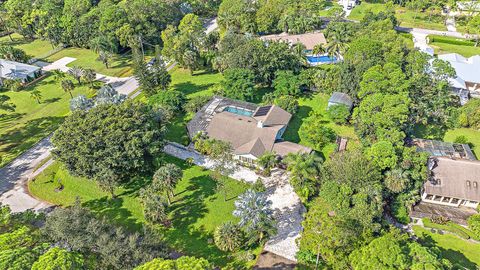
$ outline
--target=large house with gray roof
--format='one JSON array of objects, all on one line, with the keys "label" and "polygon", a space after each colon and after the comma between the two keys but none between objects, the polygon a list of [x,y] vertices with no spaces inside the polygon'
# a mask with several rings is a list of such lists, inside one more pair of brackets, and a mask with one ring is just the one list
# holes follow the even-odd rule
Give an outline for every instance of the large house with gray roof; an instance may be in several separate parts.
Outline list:
[{"label": "large house with gray roof", "polygon": [[292,115],[276,105],[259,106],[251,103],[215,96],[200,110],[188,124],[187,127],[190,138],[192,138],[200,132],[204,133],[210,138],[221,140],[228,142],[232,145],[233,149],[234,158],[247,163],[252,163],[266,152],[273,152],[282,157],[290,153],[310,153],[312,149],[301,145],[283,140],[282,137],[292,116]]}]

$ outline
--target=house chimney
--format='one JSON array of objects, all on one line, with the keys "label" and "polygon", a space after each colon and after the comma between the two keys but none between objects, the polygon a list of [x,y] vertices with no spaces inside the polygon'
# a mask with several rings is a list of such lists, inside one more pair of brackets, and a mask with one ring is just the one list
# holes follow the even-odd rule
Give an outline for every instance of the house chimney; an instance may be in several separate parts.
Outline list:
[{"label": "house chimney", "polygon": [[263,128],[263,122],[262,121],[258,121],[257,123],[257,127],[259,128]]}]

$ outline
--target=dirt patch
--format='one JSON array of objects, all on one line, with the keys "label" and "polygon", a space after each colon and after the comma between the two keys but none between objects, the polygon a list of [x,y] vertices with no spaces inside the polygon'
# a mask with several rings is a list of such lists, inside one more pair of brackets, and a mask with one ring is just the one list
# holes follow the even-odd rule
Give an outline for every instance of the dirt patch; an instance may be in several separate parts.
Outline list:
[{"label": "dirt patch", "polygon": [[253,269],[256,270],[278,269],[286,270],[291,269],[295,269],[296,263],[283,257],[277,255],[267,251],[262,251],[257,260],[257,262]]}]

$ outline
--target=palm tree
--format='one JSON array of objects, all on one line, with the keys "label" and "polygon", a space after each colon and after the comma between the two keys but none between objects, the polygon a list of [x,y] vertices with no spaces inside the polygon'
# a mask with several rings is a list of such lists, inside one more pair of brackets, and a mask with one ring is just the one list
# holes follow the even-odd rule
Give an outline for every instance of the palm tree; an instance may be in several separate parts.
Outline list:
[{"label": "palm tree", "polygon": [[63,71],[57,70],[53,70],[52,73],[55,80],[57,81],[62,79],[65,78],[65,73],[61,72]]},{"label": "palm tree", "polygon": [[82,111],[86,111],[93,107],[93,105],[94,105],[92,100],[87,98],[83,95],[80,95],[73,98],[70,100],[70,107],[71,111],[81,110]]},{"label": "palm tree", "polygon": [[243,234],[241,230],[238,225],[230,221],[229,221],[217,227],[214,233],[214,241],[216,245],[220,250],[232,252],[237,250],[241,246],[243,242]]},{"label": "palm tree", "polygon": [[276,155],[272,152],[266,152],[256,161],[258,165],[262,167],[265,171],[269,171],[279,163]]},{"label": "palm tree", "polygon": [[391,191],[395,193],[399,193],[403,191],[407,187],[409,180],[409,176],[407,171],[403,171],[402,169],[394,169],[387,172],[386,172],[384,181],[387,188]]},{"label": "palm tree", "polygon": [[100,51],[98,60],[99,59],[104,64],[107,69],[109,68],[109,63],[112,57],[113,57],[112,53],[111,53],[107,51]]},{"label": "palm tree", "polygon": [[285,162],[287,165],[287,169],[291,174],[290,180],[293,187],[299,194],[302,199],[306,201],[315,191],[317,186],[319,185],[321,166],[323,161],[320,157],[315,154],[298,153],[300,154],[290,154],[285,158]]},{"label": "palm tree", "polygon": [[81,82],[81,79],[83,75],[84,71],[84,69],[80,67],[76,66],[74,66],[68,70],[68,74],[70,75],[77,80],[78,84],[82,83]]},{"label": "palm tree", "polygon": [[93,84],[96,79],[96,72],[92,69],[85,69],[82,76],[85,81],[90,84],[90,87],[93,88]]},{"label": "palm tree", "polygon": [[61,81],[61,86],[64,91],[69,93],[71,97],[72,98],[73,98],[72,91],[73,91],[75,87],[74,83],[71,80],[67,79],[66,79]]},{"label": "palm tree", "polygon": [[169,206],[171,204],[171,200],[174,195],[173,191],[177,184],[183,176],[183,171],[176,165],[172,163],[168,163],[157,170],[154,175],[152,184],[153,188],[157,191],[166,193]]},{"label": "palm tree", "polygon": [[41,103],[42,95],[40,91],[38,90],[33,90],[32,92],[31,90],[30,96],[31,98],[36,100],[39,105]]},{"label": "palm tree", "polygon": [[326,51],[326,49],[324,45],[320,43],[320,44],[315,45],[312,51],[312,54],[316,55],[320,55],[325,53]]},{"label": "palm tree", "polygon": [[273,216],[273,212],[271,208],[272,203],[264,193],[252,191],[250,188],[235,201],[235,209],[232,214],[240,219],[238,225],[244,228],[248,235],[249,241],[251,243],[264,240],[265,238],[274,233],[275,229]]},{"label": "palm tree", "polygon": [[342,54],[344,54],[348,47],[347,41],[343,38],[341,33],[334,33],[330,39],[330,41],[328,42],[326,50],[330,57],[334,56],[338,58],[340,58]]}]

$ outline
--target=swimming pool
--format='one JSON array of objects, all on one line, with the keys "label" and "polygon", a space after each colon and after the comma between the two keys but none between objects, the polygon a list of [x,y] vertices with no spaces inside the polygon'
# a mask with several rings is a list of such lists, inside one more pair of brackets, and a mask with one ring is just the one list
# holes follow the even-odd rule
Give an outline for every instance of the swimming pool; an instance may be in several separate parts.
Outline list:
[{"label": "swimming pool", "polygon": [[228,106],[222,111],[225,111],[240,115],[245,116],[251,116],[253,115],[253,111],[248,110],[236,107]]},{"label": "swimming pool", "polygon": [[331,57],[327,55],[322,55],[320,56],[307,56],[307,60],[309,63],[314,65],[319,64],[326,64],[335,63],[337,62],[337,58],[335,57]]}]

